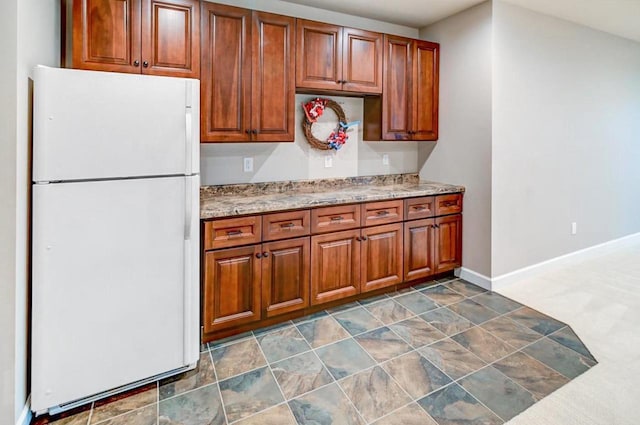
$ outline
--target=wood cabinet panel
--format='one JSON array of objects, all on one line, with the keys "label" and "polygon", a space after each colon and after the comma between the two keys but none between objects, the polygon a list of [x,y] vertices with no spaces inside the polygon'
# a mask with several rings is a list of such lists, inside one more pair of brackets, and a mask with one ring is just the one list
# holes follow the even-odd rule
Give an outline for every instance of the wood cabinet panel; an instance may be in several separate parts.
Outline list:
[{"label": "wood cabinet panel", "polygon": [[246,247],[206,252],[205,257],[203,296],[203,303],[204,309],[203,322],[204,332],[212,332],[259,320],[261,313],[261,272],[260,261],[255,257],[260,251],[259,245]]},{"label": "wood cabinet panel", "polygon": [[361,221],[361,207],[358,203],[351,205],[343,205],[339,206],[318,208],[311,210],[311,225],[312,233],[317,233],[330,232],[351,229],[359,228]]},{"label": "wood cabinet panel", "polygon": [[405,216],[405,220],[410,220],[433,217],[435,214],[435,198],[432,196],[427,197],[409,198],[404,201]]},{"label": "wood cabinet panel", "polygon": [[438,112],[439,90],[439,44],[425,41],[416,40],[415,45],[413,79],[413,102],[412,107],[413,113],[412,140],[437,140],[438,136]]},{"label": "wood cabinet panel", "polygon": [[316,305],[354,295],[360,293],[360,245],[358,241],[360,230],[351,230],[314,236],[311,239],[311,305]]},{"label": "wood cabinet panel", "polygon": [[310,253],[310,237],[262,244],[262,273],[263,307],[266,318],[281,314],[302,309],[309,305]]},{"label": "wood cabinet panel", "polygon": [[343,81],[342,90],[363,93],[371,93],[378,94],[382,92],[382,79],[383,73],[382,68],[383,62],[382,45],[383,35],[380,33],[349,28],[343,28],[343,70],[342,79]]},{"label": "wood cabinet panel", "polygon": [[252,45],[252,122],[251,126],[252,136],[252,141],[261,141],[270,142],[294,140],[295,94],[295,62],[292,56],[295,51],[295,19],[285,16],[253,11]]},{"label": "wood cabinet panel", "polygon": [[385,77],[384,81],[382,115],[382,140],[409,140],[413,116],[411,110],[413,99],[413,41],[407,38],[385,35],[384,40],[385,52],[384,61]]},{"label": "wood cabinet panel", "polygon": [[403,220],[403,200],[393,200],[391,201],[371,202],[363,204],[361,208],[362,210],[362,226],[368,226],[399,222]]},{"label": "wood cabinet panel", "polygon": [[202,2],[202,25],[201,92],[201,141],[251,141],[251,114],[251,14],[250,10],[206,2]]},{"label": "wood cabinet panel", "polygon": [[161,75],[168,75],[187,78],[199,78],[200,74],[200,5],[198,0],[172,0],[168,1],[152,0],[144,0],[142,10],[142,72],[146,74]]},{"label": "wood cabinet panel", "polygon": [[404,223],[404,280],[407,281],[421,278],[425,278],[435,273],[434,261],[435,247],[434,231],[435,220],[432,218],[412,221]]},{"label": "wood cabinet panel", "polygon": [[441,215],[456,214],[462,212],[462,194],[448,194],[446,195],[440,195],[436,197],[436,206],[435,204],[436,215],[440,216]]},{"label": "wood cabinet panel", "polygon": [[257,243],[261,241],[261,226],[262,222],[260,216],[250,216],[246,217],[223,219],[205,222],[204,229],[204,244],[205,250],[252,244]]},{"label": "wood cabinet panel", "polygon": [[300,88],[335,90],[341,90],[343,52],[342,27],[334,25],[300,19],[296,19],[296,86]]},{"label": "wood cabinet panel", "polygon": [[74,0],[72,7],[72,26],[71,30],[72,46],[72,59],[71,64],[73,68],[121,72],[140,73],[141,0]]},{"label": "wood cabinet panel", "polygon": [[310,234],[310,210],[295,211],[263,215],[262,219],[263,221],[263,241],[269,241],[305,236]]},{"label": "wood cabinet panel", "polygon": [[377,289],[397,284],[403,282],[403,228],[402,223],[390,224],[362,229],[361,238],[361,292],[371,291]]},{"label": "wood cabinet panel", "polygon": [[461,266],[462,246],[462,217],[460,214],[450,215],[451,216],[437,217],[435,220],[435,226],[436,234],[435,238],[436,250],[436,273],[448,271]]}]

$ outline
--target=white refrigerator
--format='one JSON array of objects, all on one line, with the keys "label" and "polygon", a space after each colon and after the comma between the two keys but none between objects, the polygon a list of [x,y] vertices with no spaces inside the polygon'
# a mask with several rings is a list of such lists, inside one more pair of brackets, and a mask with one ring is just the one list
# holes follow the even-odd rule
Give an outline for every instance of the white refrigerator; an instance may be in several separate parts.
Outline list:
[{"label": "white refrigerator", "polygon": [[31,409],[38,414],[57,412],[195,367],[199,353],[199,80],[51,68],[39,66],[34,69],[32,203],[32,342]]}]

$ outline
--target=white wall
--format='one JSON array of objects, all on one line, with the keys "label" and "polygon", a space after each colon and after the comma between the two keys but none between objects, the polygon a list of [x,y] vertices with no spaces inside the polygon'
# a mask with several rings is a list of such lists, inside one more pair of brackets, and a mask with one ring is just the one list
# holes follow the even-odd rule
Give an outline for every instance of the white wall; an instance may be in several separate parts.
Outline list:
[{"label": "white wall", "polygon": [[0,49],[3,53],[3,60],[0,66],[1,93],[0,108],[2,141],[0,145],[0,196],[2,200],[0,211],[0,425],[14,424],[22,411],[28,394],[27,370],[28,312],[28,223],[30,132],[29,76],[32,67],[38,63],[55,66],[60,62],[60,2],[42,2],[38,0],[11,0],[4,3],[0,21]]},{"label": "white wall", "polygon": [[[333,168],[324,168],[324,157],[328,152],[311,149],[300,128],[303,113],[299,105],[303,101],[312,97],[311,95],[296,95],[295,143],[221,143],[203,144],[201,148],[201,171],[202,185],[307,179],[413,172],[418,172],[417,157],[417,144],[413,142],[406,143],[388,142],[362,142],[362,129],[350,132],[349,142],[339,152],[330,154],[334,157]],[[255,0],[219,0],[215,2],[291,16],[333,23],[340,25],[417,38],[419,33],[417,29],[276,0],[265,1]],[[350,121],[361,120],[363,113],[363,98],[330,97],[340,103]],[[254,157],[254,173],[243,173],[243,157]],[[330,131],[323,131],[315,124],[316,137],[327,136]],[[385,153],[389,155],[390,165],[382,165],[382,157]]]},{"label": "white wall", "polygon": [[[640,44],[581,26],[534,12],[496,0],[494,4],[493,110],[492,271],[494,277],[577,250],[640,231]],[[577,222],[578,234],[570,235],[571,222]]]},{"label": "white wall", "polygon": [[439,139],[437,143],[424,143],[419,146],[419,157],[420,175],[423,179],[462,184],[467,188],[464,198],[463,246],[463,267],[485,276],[490,276],[491,268],[491,71],[492,8],[490,0],[424,28],[420,32],[420,38],[441,43],[440,82],[440,104]]}]

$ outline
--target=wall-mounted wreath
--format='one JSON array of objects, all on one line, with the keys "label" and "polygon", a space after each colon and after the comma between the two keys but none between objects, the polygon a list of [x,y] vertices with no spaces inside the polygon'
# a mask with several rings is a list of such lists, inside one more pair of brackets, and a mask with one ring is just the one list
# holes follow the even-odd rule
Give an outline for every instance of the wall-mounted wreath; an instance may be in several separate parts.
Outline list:
[{"label": "wall-mounted wreath", "polygon": [[[345,113],[339,104],[331,99],[321,98],[314,98],[301,105],[305,114],[302,123],[304,133],[311,146],[317,149],[324,150],[339,150],[346,142],[348,138],[347,131],[348,128],[358,123],[358,122],[347,123]],[[312,133],[312,126],[324,112],[327,107],[334,111],[337,116],[338,120],[337,126],[331,133],[325,141],[316,138]]]}]

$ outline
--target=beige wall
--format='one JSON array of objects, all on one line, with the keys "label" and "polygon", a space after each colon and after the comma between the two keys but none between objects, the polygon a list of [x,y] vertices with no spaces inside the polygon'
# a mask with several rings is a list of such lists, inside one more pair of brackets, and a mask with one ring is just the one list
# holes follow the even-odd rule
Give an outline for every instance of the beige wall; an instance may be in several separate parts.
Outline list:
[{"label": "beige wall", "polygon": [[436,23],[421,30],[419,37],[441,43],[439,141],[435,143],[422,143],[419,148],[420,177],[424,179],[461,184],[467,188],[464,198],[463,248],[463,267],[481,275],[490,276],[491,268],[491,35],[492,16],[491,2],[486,2]]},{"label": "beige wall", "polygon": [[[501,1],[494,1],[493,110],[492,273],[494,277],[562,255],[640,231],[640,44],[582,26],[527,10]],[[571,222],[577,222],[577,235],[571,236]]]},{"label": "beige wall", "polygon": [[29,81],[31,68],[38,63],[54,66],[58,65],[60,55],[59,2],[31,0],[9,0],[3,4],[3,12],[0,18],[0,40],[3,60],[0,66],[1,93],[0,108],[2,141],[0,145],[0,197],[2,201],[0,208],[0,418],[0,425],[15,424],[25,404],[28,394],[27,370],[28,312],[28,224],[30,124]]},{"label": "beige wall", "polygon": [[[201,171],[203,184],[218,184],[323,178],[411,172],[417,172],[417,144],[413,142],[400,144],[393,142],[362,142],[362,131],[359,127],[350,132],[349,142],[338,153],[329,153],[333,158],[333,168],[324,168],[324,157],[328,152],[311,149],[300,129],[303,114],[299,104],[312,96],[308,95],[296,95],[296,134],[294,143],[268,143],[262,144],[232,143],[203,145],[201,149]],[[411,28],[276,0],[265,1],[253,0],[222,0],[216,2],[292,16],[387,33],[417,38],[419,30]],[[342,105],[349,121],[362,120],[363,98],[331,97]],[[254,172],[250,173],[243,172],[243,157],[254,157]],[[314,130],[319,138],[328,135],[330,131],[314,124]],[[381,157],[385,154],[389,154],[389,165],[383,165]]]}]

